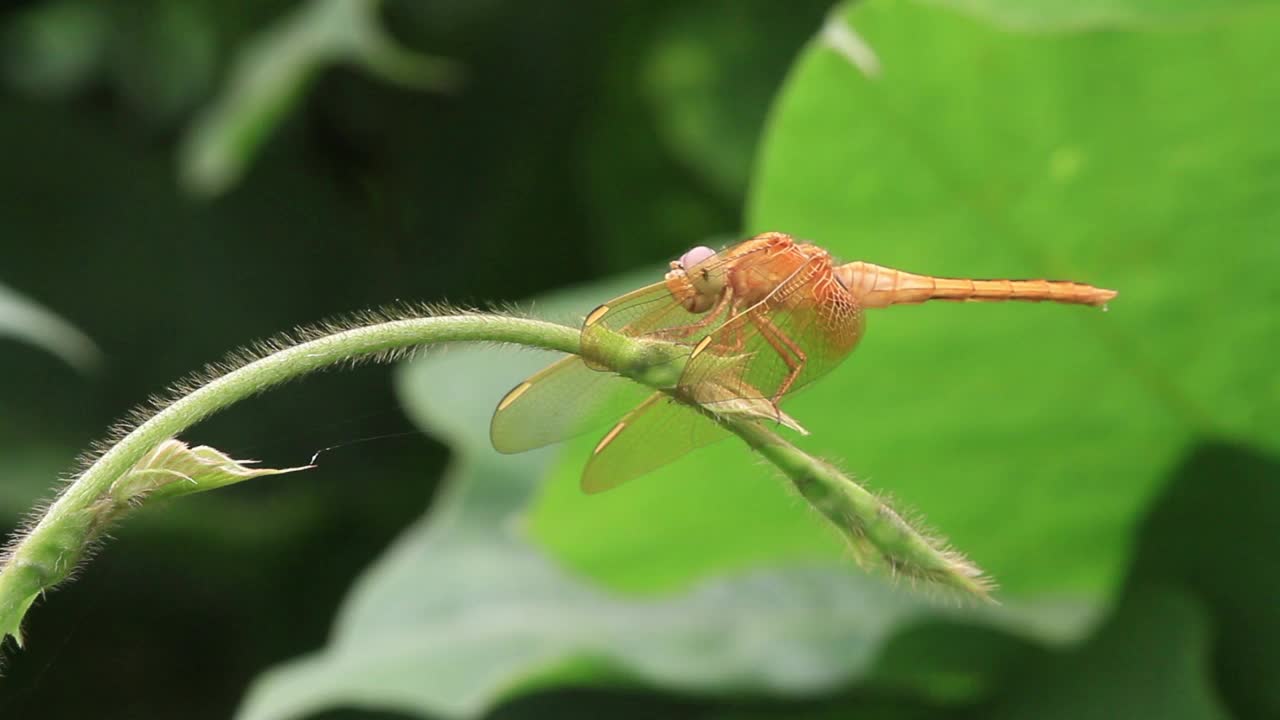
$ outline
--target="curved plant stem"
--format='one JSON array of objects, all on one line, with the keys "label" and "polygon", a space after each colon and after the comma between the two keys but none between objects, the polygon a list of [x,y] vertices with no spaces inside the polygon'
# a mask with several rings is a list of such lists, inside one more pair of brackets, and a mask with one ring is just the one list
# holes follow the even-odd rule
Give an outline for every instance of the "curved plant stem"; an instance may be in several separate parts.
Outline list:
[{"label": "curved plant stem", "polygon": [[576,329],[546,322],[495,315],[463,314],[395,320],[343,330],[278,350],[213,379],[163,408],[118,440],[73,481],[32,527],[10,547],[0,572],[0,633],[12,635],[21,645],[20,620],[37,596],[67,578],[102,531],[137,499],[112,496],[111,486],[130,471],[147,453],[200,420],[271,387],[328,367],[383,355],[393,356],[395,351],[430,344],[471,341],[507,343],[576,353],[579,334]]},{"label": "curved plant stem", "polygon": [[994,584],[979,569],[958,552],[948,549],[943,541],[928,535],[912,525],[886,501],[878,497],[830,464],[805,453],[759,423],[739,422],[726,426],[783,472],[806,501],[817,510],[844,536],[859,563],[866,567],[882,567],[897,576],[962,592],[988,601]]},{"label": "curved plant stem", "polygon": [[[578,354],[580,330],[548,322],[490,314],[467,313],[378,321],[357,327],[334,330],[288,346],[270,346],[256,358],[188,390],[121,436],[75,479],[34,524],[11,545],[0,568],[0,639],[10,634],[21,644],[19,628],[23,616],[39,595],[67,578],[108,525],[149,497],[187,494],[278,471],[245,469],[209,447],[192,450],[172,439],[196,422],[264,390],[324,368],[366,360],[389,361],[416,347],[452,342],[481,342],[513,344]],[[910,526],[891,508],[830,465],[809,456],[754,420],[712,417],[781,469],[804,497],[846,537],[861,561],[880,561],[892,571],[983,595],[988,591],[975,568]],[[633,377],[637,366],[668,363],[685,348],[618,337],[608,344],[607,357],[591,358],[612,369],[629,369]],[[179,455],[193,462],[212,462],[218,472],[208,478],[188,469],[194,465],[164,465],[155,459]]]}]

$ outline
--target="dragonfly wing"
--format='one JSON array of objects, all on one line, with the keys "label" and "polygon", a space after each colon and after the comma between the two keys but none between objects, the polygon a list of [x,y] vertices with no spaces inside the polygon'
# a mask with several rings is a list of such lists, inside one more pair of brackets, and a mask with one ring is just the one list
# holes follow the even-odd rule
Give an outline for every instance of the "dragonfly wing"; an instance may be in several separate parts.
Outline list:
[{"label": "dragonfly wing", "polygon": [[596,493],[611,489],[669,463],[694,449],[710,444],[727,436],[728,432],[711,420],[694,410],[683,406],[665,393],[655,393],[630,412],[607,433],[596,447],[584,471],[581,486],[586,493]]},{"label": "dragonfly wing", "polygon": [[[689,283],[668,284],[664,280],[633,291],[601,305],[587,315],[583,325],[582,342],[585,354],[592,356],[592,350],[599,348],[605,331],[633,337],[641,337],[693,345],[724,317],[727,304],[707,304],[695,313],[685,307],[696,292]],[[766,244],[748,241],[726,249],[687,269],[690,275],[712,275],[725,272],[727,268],[742,266],[763,257],[769,248]]]},{"label": "dragonfly wing", "polygon": [[504,453],[517,453],[551,444],[575,436],[613,421],[641,402],[652,390],[620,376],[591,369],[576,355],[570,355],[550,365],[513,388],[500,402],[491,420],[491,442],[498,451]]},{"label": "dragonfly wing", "polygon": [[693,315],[682,308],[667,288],[665,282],[657,282],[622,295],[599,306],[589,313],[584,323],[585,328],[599,327],[630,335],[640,335],[652,330],[679,324]]},{"label": "dragonfly wing", "polygon": [[829,257],[817,256],[808,261],[755,305],[732,316],[703,339],[694,349],[680,381],[681,389],[713,410],[731,408],[733,400],[772,401],[801,388],[832,369],[853,349],[862,333],[863,321],[861,310],[831,272]]},{"label": "dragonfly wing", "polygon": [[604,370],[608,368],[594,364],[590,358],[605,355],[610,332],[632,337],[647,337],[678,342],[686,340],[688,335],[681,329],[697,323],[699,316],[686,310],[669,291],[664,283],[659,282],[634,291],[601,305],[587,315],[583,325],[581,337],[582,351],[591,369]]}]

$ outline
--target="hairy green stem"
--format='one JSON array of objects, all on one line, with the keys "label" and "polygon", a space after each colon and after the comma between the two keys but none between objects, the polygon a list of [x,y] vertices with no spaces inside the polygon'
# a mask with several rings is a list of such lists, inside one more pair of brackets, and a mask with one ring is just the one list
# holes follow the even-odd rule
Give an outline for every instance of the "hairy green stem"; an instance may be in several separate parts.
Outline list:
[{"label": "hairy green stem", "polygon": [[216,378],[164,407],[113,445],[75,479],[24,536],[11,546],[0,572],[0,633],[14,636],[20,644],[19,622],[36,597],[68,577],[96,538],[124,510],[110,492],[112,485],[153,449],[208,416],[267,389],[324,368],[428,344],[475,342],[509,343],[567,352],[578,352],[578,330],[547,322],[494,315],[465,314],[395,320],[339,331],[271,353]]},{"label": "hairy green stem", "polygon": [[[582,352],[579,329],[541,321],[490,314],[469,313],[386,320],[376,317],[363,326],[337,329],[301,342],[271,345],[254,358],[175,398],[121,437],[89,465],[29,529],[11,545],[0,568],[0,639],[11,634],[21,645],[20,622],[37,596],[66,579],[108,525],[145,499],[210,489],[280,470],[246,470],[210,448],[191,449],[172,439],[204,418],[271,387],[332,366],[364,360],[392,360],[411,348],[442,343],[477,342],[513,344],[572,353]],[[882,564],[893,572],[986,596],[988,589],[977,569],[912,527],[886,504],[830,465],[808,455],[762,425],[756,417],[712,417],[781,469],[803,496],[847,538],[860,561]],[[667,382],[688,351],[680,346],[615,336],[591,352],[591,361],[645,382]],[[157,463],[152,451],[183,458],[187,468],[212,468],[213,477],[203,482],[196,478],[197,470],[176,470]]]},{"label": "hairy green stem", "polygon": [[958,553],[947,549],[943,543],[916,528],[891,507],[889,503],[868,491],[832,465],[805,453],[759,423],[736,423],[729,428],[764,457],[783,471],[799,493],[845,537],[859,562],[865,566],[882,566],[891,573],[913,580],[950,588],[988,600],[992,585],[979,569]]}]

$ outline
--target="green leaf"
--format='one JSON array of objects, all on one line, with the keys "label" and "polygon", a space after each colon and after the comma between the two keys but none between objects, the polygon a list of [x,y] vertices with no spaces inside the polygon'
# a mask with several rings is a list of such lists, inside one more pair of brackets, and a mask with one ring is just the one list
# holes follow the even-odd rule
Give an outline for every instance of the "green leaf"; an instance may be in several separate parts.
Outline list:
[{"label": "green leaf", "polygon": [[1025,0],[921,0],[922,2],[965,12],[1009,30],[1040,31],[1131,29],[1187,29],[1215,21],[1225,15],[1234,15],[1236,19],[1243,19],[1248,13],[1266,7],[1266,0],[1120,0],[1043,0],[1032,2]]},{"label": "green leaf", "polygon": [[53,354],[78,370],[88,372],[98,368],[102,359],[100,350],[89,337],[61,317],[7,287],[0,285],[0,338],[10,337],[36,346]]},{"label": "green leaf", "polygon": [[[893,632],[926,617],[953,618],[1057,643],[1075,637],[1093,618],[1069,603],[1003,607],[959,607],[938,603],[862,574],[851,563],[837,569],[808,566],[759,570],[701,584],[690,593],[640,599],[611,594],[566,570],[527,541],[524,511],[556,450],[501,457],[488,446],[488,418],[505,391],[549,360],[544,354],[466,348],[417,360],[400,374],[401,395],[418,424],[447,441],[458,451],[445,492],[428,516],[407,532],[351,593],[326,649],[267,673],[252,688],[238,715],[243,720],[291,718],[339,705],[406,711],[445,717],[474,717],[506,696],[573,677],[576,683],[620,681],[709,693],[760,692],[791,697],[831,689],[866,671]],[[539,316],[561,319],[569,307],[587,310],[599,299],[600,287],[536,306]],[[627,278],[620,286],[634,287],[637,278]]]},{"label": "green leaf", "polygon": [[[855,682],[903,683],[940,702],[967,702],[996,688],[991,712],[1035,717],[1034,698],[1052,697],[1075,718],[1111,703],[1136,715],[1146,706],[1188,717],[1219,717],[1222,708],[1202,676],[1209,632],[1197,601],[1163,588],[1127,595],[1116,618],[1088,644],[1023,672],[1024,681],[998,690],[989,675],[1036,643],[1074,638],[1114,595],[1140,515],[1193,444],[1210,433],[1269,450],[1280,444],[1280,390],[1267,352],[1240,352],[1277,336],[1276,289],[1263,272],[1276,266],[1277,172],[1280,139],[1268,130],[1280,93],[1267,60],[1279,16],[1262,10],[1154,32],[1077,27],[1029,36],[935,4],[882,0],[839,15],[800,61],[774,111],[753,190],[750,229],[784,229],[825,244],[839,255],[941,274],[1071,277],[1120,289],[1108,315],[1071,307],[942,305],[884,310],[870,317],[870,334],[855,359],[787,408],[815,434],[805,444],[915,508],[1006,584],[1004,608],[948,610],[854,570],[834,535],[734,442],[722,443],[609,493],[585,498],[576,485],[594,437],[523,456],[498,458],[487,448],[487,418],[503,392],[549,359],[528,354],[459,351],[417,362],[400,378],[410,412],[459,450],[446,495],[356,587],[326,649],[261,677],[240,712],[243,718],[285,718],[336,706],[374,707],[450,717],[475,715],[505,696],[558,682],[657,685],[683,693],[744,693],[805,697]],[[936,658],[921,673],[874,671],[883,652],[888,666],[910,628],[940,624],[962,635],[986,626],[1004,634],[983,646],[977,674],[951,657]],[[587,289],[580,311],[643,280]],[[1085,600],[1059,611],[1047,601],[1063,594]],[[918,644],[928,653],[945,635],[931,632]],[[645,594],[600,589],[592,579]],[[563,306],[534,308],[554,318]]]},{"label": "green leaf", "polygon": [[185,139],[180,161],[183,181],[192,192],[216,196],[233,185],[246,170],[255,152],[282,118],[303,95],[317,74],[335,63],[357,64],[381,79],[413,89],[447,89],[457,82],[459,70],[446,60],[413,53],[397,45],[378,23],[379,2],[372,0],[309,0],[277,25],[258,36],[240,52],[224,93],[198,118]]},{"label": "green leaf", "polygon": [[127,472],[112,484],[110,492],[114,500],[119,503],[164,499],[216,489],[259,477],[283,474],[309,469],[312,465],[280,469],[250,467],[257,461],[233,459],[215,448],[203,445],[192,448],[182,441],[170,438],[152,450]]},{"label": "green leaf", "polygon": [[[889,0],[862,4],[838,15],[798,62],[772,114],[752,193],[749,231],[783,230],[820,243],[845,260],[863,259],[912,271],[957,276],[1066,277],[1121,290],[1109,313],[1057,306],[933,304],[872,312],[865,340],[852,359],[786,408],[814,434],[799,443],[917,511],[1003,586],[1002,599],[1067,593],[1105,603],[1123,573],[1137,519],[1186,449],[1207,433],[1274,450],[1280,443],[1280,387],[1270,353],[1241,350],[1269,347],[1280,334],[1280,289],[1271,276],[1280,264],[1280,163],[1280,139],[1269,122],[1280,110],[1280,76],[1271,71],[1279,13],[1260,11],[1167,31],[1073,31],[1047,35],[1012,32],[928,3]],[[575,488],[589,441],[573,446],[538,500],[533,522],[537,537],[574,569],[619,588],[651,592],[731,569],[796,559],[844,561],[842,548],[746,456],[725,443],[600,497],[585,498]],[[879,62],[880,74],[869,78],[830,38],[848,38],[849,27]]]},{"label": "green leaf", "polygon": [[[22,540],[7,549],[2,579],[5,584],[5,602],[0,605],[0,640],[11,635],[21,647],[23,643],[20,627],[22,619],[40,594],[68,577],[95,540],[127,511],[146,502],[215,489],[257,477],[287,473],[310,467],[282,469],[250,468],[251,461],[237,461],[208,446],[190,447],[177,439],[169,439],[156,446],[104,490],[90,496],[93,500],[64,510],[54,518],[53,510],[39,518]],[[84,488],[76,486],[61,497],[63,503]],[[41,532],[38,542],[31,539]]]},{"label": "green leaf", "polygon": [[769,0],[722,2],[678,3],[665,12],[641,72],[643,88],[661,140],[690,168],[697,171],[726,198],[741,199],[747,187],[752,156],[762,131],[769,103],[795,53],[811,32],[829,3],[821,1],[779,3]]}]

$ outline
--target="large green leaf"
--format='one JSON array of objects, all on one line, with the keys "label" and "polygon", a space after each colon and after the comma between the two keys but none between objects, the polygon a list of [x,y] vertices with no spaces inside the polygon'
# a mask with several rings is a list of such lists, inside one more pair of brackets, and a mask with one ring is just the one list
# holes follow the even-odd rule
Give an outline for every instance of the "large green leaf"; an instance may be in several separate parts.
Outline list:
[{"label": "large green leaf", "polygon": [[1039,0],[921,0],[926,3],[963,10],[986,20],[997,26],[1016,30],[1037,31],[1070,30],[1103,30],[1123,28],[1190,28],[1197,24],[1213,22],[1230,12],[1239,16],[1265,5],[1268,0]]},{"label": "large green leaf", "polygon": [[[1048,34],[1020,34],[934,4],[892,0],[857,5],[836,17],[798,63],[774,109],[753,188],[749,230],[785,230],[828,246],[837,256],[943,275],[1067,277],[1121,290],[1109,314],[1074,307],[940,304],[877,311],[869,317],[868,335],[853,359],[787,408],[814,433],[802,443],[915,509],[1004,585],[1003,598],[1065,592],[1104,600],[1123,571],[1136,518],[1190,444],[1207,433],[1270,448],[1280,447],[1280,387],[1268,349],[1280,336],[1280,288],[1271,276],[1280,264],[1280,138],[1270,125],[1280,108],[1280,75],[1272,71],[1280,12],[1259,10],[1153,32],[1082,29]],[[584,446],[573,448],[540,497],[533,524],[538,537],[572,567],[616,586],[648,592],[735,567],[788,558],[836,558],[841,548],[751,460],[726,443],[603,496],[584,497],[575,489]],[[872,78],[850,60],[850,41],[878,57],[880,72]]]},{"label": "large green leaf", "polygon": [[[1277,264],[1277,170],[1280,142],[1265,126],[1280,97],[1266,52],[1280,15],[1264,10],[1148,32],[1063,24],[1059,33],[1026,35],[938,4],[886,0],[857,7],[834,22],[801,60],[773,114],[754,189],[749,227],[784,229],[818,240],[844,256],[946,274],[1067,276],[1116,287],[1123,293],[1109,314],[1045,306],[930,306],[879,311],[855,360],[788,407],[815,433],[805,443],[915,507],[1006,584],[1004,610],[948,610],[852,570],[835,537],[733,440],[607,494],[585,498],[576,485],[593,437],[535,454],[502,459],[487,449],[487,417],[501,393],[546,359],[529,353],[455,351],[416,362],[402,377],[402,391],[415,418],[458,449],[448,492],[353,591],[327,648],[261,678],[241,710],[245,718],[284,718],[342,704],[452,717],[473,715],[511,693],[559,682],[635,681],[690,692],[806,695],[857,680],[900,684],[947,703],[946,677],[974,647],[984,668],[1024,657],[1025,644],[1078,636],[1087,615],[1019,602],[1071,593],[1101,604],[1114,595],[1139,515],[1195,442],[1210,434],[1274,450],[1279,388],[1265,352],[1277,334],[1276,291],[1262,271]],[[1173,708],[1189,717],[1218,717],[1222,709],[1198,673],[1208,637],[1197,603],[1177,591],[1129,596],[1115,619],[1085,648],[1027,668],[1025,687],[1007,685],[989,700],[993,713],[1037,717],[1036,696],[1094,713],[1089,691],[1118,706]],[[847,59],[852,36],[878,56],[881,73],[870,80]],[[539,315],[586,309],[621,288],[601,286],[565,305],[538,305]],[[975,625],[997,629],[1003,637],[964,638]],[[905,630],[936,626],[913,649]],[[586,576],[648,597],[601,589]],[[947,636],[965,644],[938,658]],[[1254,673],[1240,692],[1263,694]],[[1153,662],[1159,676],[1126,675]]]},{"label": "large green leaf", "polygon": [[[428,516],[408,531],[351,593],[327,649],[266,674],[254,687],[238,715],[243,720],[289,718],[339,705],[410,711],[446,717],[471,717],[516,691],[562,681],[633,681],[656,686],[715,693],[742,691],[801,696],[835,687],[867,671],[892,634],[925,618],[948,618],[1057,643],[1076,637],[1092,618],[1070,603],[1045,603],[1035,607],[958,607],[886,585],[847,566],[837,570],[807,566],[757,571],[703,583],[689,593],[642,599],[611,594],[568,572],[527,541],[523,513],[555,451],[500,457],[488,446],[488,416],[505,391],[548,359],[544,354],[467,348],[434,355],[414,363],[400,375],[403,398],[417,422],[458,450],[445,493]],[[596,287],[570,297],[569,306],[588,310],[604,288]],[[562,316],[565,300],[537,304],[541,315]]]}]

